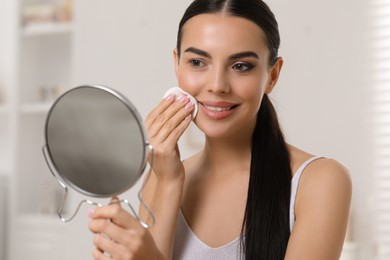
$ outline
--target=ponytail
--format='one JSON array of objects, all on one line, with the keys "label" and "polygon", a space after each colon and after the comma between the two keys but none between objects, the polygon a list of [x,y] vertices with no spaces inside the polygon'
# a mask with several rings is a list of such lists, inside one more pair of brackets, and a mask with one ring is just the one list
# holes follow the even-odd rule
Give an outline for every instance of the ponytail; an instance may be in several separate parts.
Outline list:
[{"label": "ponytail", "polygon": [[291,170],[289,152],[279,125],[276,112],[272,104],[267,95],[264,95],[258,115],[256,124],[252,139],[252,153],[249,184],[246,208],[242,230],[241,242],[242,248],[245,252],[245,260],[257,259],[272,260],[280,260],[284,258],[290,233],[289,226],[289,207],[291,192],[291,178],[292,174]]}]

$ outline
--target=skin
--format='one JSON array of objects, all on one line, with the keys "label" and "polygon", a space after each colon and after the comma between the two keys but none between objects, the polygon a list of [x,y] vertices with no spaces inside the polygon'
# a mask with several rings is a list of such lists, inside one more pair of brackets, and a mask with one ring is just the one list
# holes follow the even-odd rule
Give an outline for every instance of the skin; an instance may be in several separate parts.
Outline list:
[{"label": "skin", "polygon": [[[250,141],[255,124],[255,120],[263,95],[271,92],[278,79],[283,63],[280,57],[274,65],[269,65],[269,51],[266,45],[264,33],[257,25],[248,20],[219,13],[215,14],[203,14],[192,18],[184,25],[181,52],[174,50],[175,68],[179,86],[199,100],[199,112],[194,122],[205,134],[206,142],[203,150],[182,162],[177,143],[191,121],[190,114],[193,108],[187,99],[175,100],[171,97],[162,100],[151,112],[145,120],[145,125],[155,152],[155,161],[153,173],[146,184],[143,196],[152,209],[157,220],[153,228],[145,229],[128,213],[117,204],[97,208],[88,215],[92,218],[88,228],[95,234],[94,243],[96,247],[93,253],[94,259],[109,259],[107,253],[115,259],[171,259],[178,213],[181,209],[192,230],[203,242],[212,247],[219,247],[237,238],[240,234],[245,209],[250,167]],[[303,259],[338,259],[341,251],[346,229],[351,196],[351,183],[347,170],[335,160],[321,159],[313,162],[305,170],[301,178],[295,206],[296,220],[288,245],[285,260]],[[292,162],[292,172],[296,171],[303,162],[314,156],[289,145]],[[232,107],[231,111],[217,112],[209,106]],[[147,222],[148,214],[140,207],[140,216]]]}]

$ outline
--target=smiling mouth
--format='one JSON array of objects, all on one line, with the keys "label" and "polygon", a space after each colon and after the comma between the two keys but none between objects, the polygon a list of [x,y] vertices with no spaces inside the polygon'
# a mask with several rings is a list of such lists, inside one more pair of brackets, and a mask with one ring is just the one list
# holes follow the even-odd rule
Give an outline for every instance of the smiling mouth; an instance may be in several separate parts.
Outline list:
[{"label": "smiling mouth", "polygon": [[226,106],[222,107],[218,106],[214,106],[206,105],[200,102],[198,102],[202,105],[207,109],[211,111],[218,112],[228,111],[233,109],[239,105]]}]

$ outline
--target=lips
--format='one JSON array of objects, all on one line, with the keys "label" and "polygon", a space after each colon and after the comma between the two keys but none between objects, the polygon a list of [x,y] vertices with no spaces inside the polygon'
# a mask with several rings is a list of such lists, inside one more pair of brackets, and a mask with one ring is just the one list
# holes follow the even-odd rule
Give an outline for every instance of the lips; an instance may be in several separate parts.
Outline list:
[{"label": "lips", "polygon": [[221,107],[211,106],[204,105],[205,108],[212,111],[219,112],[231,110],[234,106],[225,107]]},{"label": "lips", "polygon": [[212,119],[224,119],[228,117],[233,114],[235,110],[235,109],[240,105],[229,102],[223,102],[207,101],[201,102],[199,101],[200,105],[201,103],[201,108],[205,115]]}]

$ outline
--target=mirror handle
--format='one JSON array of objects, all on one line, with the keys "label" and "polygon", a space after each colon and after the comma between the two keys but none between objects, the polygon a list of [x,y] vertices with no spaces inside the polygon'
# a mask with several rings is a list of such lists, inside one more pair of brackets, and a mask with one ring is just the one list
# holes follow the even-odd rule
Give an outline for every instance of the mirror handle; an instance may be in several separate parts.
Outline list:
[{"label": "mirror handle", "polygon": [[44,145],[42,149],[46,163],[52,174],[58,182],[63,189],[64,189],[65,193],[59,208],[58,211],[58,215],[62,222],[68,222],[72,220],[77,214],[82,204],[85,203],[95,206],[101,206],[101,204],[97,203],[94,202],[86,199],[81,201],[80,202],[77,207],[74,213],[69,218],[65,218],[63,215],[63,210],[67,197],[68,193],[68,189],[59,176],[58,172],[52,162],[50,158],[50,157],[47,145]]},{"label": "mirror handle", "polygon": [[[62,222],[70,222],[77,214],[80,209],[81,205],[84,203],[91,205],[99,207],[103,205],[86,199],[81,201],[74,212],[68,219],[63,216],[63,210],[68,194],[68,188],[61,179],[57,171],[50,158],[50,157],[47,145],[44,145],[42,149],[46,163],[52,174],[58,182],[63,189],[64,189],[65,193],[58,211],[58,215]],[[151,218],[151,224],[147,224],[147,223],[141,220],[135,210],[127,199],[123,199],[118,202],[120,203],[126,203],[135,217],[140,223],[144,228],[148,228],[152,227],[155,223],[155,219],[154,215],[152,211],[143,199],[141,194],[150,175],[152,171],[152,167],[154,163],[154,151],[152,146],[148,143],[148,147],[151,153],[151,160],[148,172],[146,176],[142,186],[138,194],[138,198],[143,207],[145,208]]]}]

